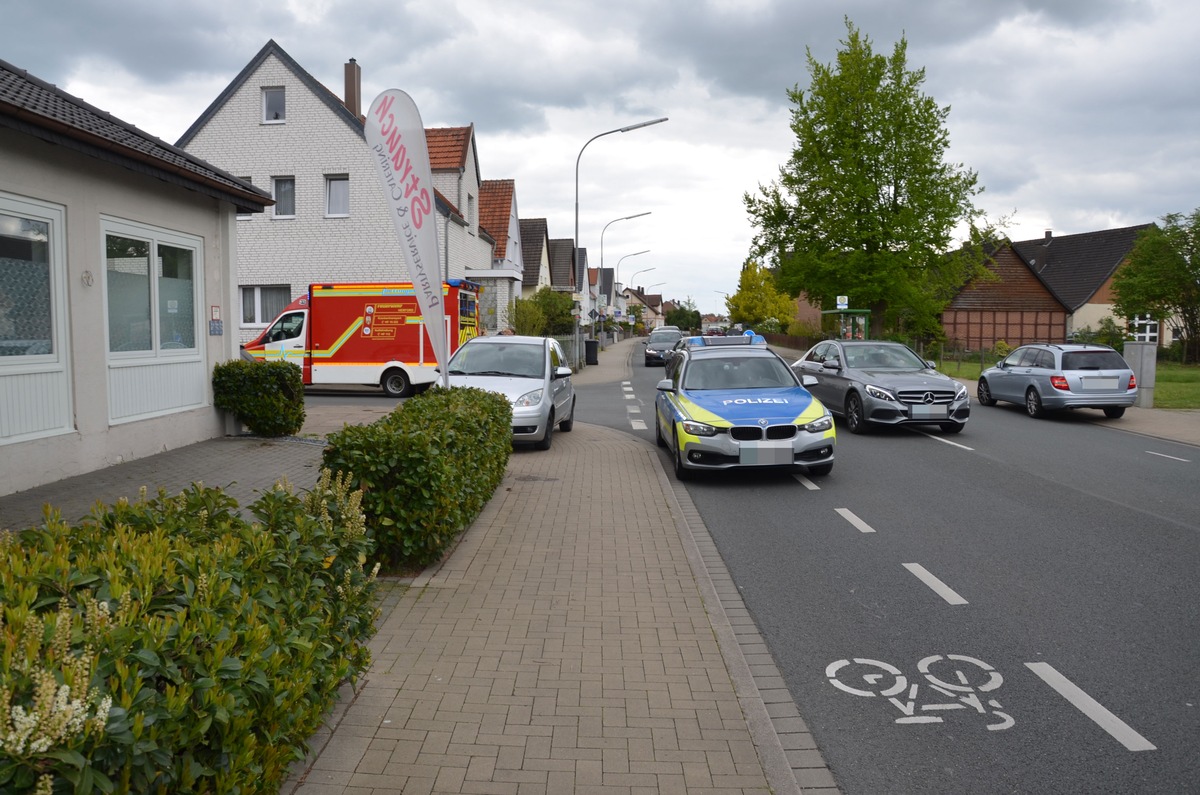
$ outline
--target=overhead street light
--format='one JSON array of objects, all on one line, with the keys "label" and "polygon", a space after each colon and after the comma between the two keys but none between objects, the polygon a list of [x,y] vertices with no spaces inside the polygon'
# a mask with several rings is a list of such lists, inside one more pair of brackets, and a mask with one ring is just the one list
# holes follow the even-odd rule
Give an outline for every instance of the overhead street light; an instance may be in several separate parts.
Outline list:
[{"label": "overhead street light", "polygon": [[[655,267],[652,267],[641,270],[634,273],[630,280],[631,287],[634,285],[634,281],[638,275],[647,272],[652,271],[656,269]],[[632,254],[627,256],[633,256]]]},{"label": "overhead street light", "polygon": [[[579,167],[581,158],[584,151],[591,142],[601,137],[616,133],[624,133],[667,121],[668,116],[606,131],[598,134],[589,139],[581,148],[577,157],[575,172],[575,212],[574,251],[576,286],[582,292],[583,285],[586,280],[579,254],[580,245],[579,234]],[[576,322],[576,362],[581,361],[580,351],[581,347],[581,319]]]},{"label": "overhead street light", "polygon": [[[604,268],[604,235],[608,227],[619,221],[629,220],[645,216],[652,213],[649,211],[644,212],[615,219],[607,223],[602,230],[600,249],[600,267],[601,281]],[[616,293],[618,281],[615,274],[619,272],[619,261],[618,266],[614,273],[614,278],[612,282],[611,293],[607,295],[612,305],[616,306]],[[601,332],[604,332],[603,320],[601,323]]]}]

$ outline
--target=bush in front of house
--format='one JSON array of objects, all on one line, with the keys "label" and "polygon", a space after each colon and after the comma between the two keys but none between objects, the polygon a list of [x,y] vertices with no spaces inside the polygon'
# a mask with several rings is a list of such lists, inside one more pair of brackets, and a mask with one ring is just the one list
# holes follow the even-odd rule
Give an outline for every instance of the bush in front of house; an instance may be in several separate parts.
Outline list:
[{"label": "bush in front of house", "polygon": [[251,361],[240,359],[217,364],[214,368],[212,381],[215,407],[232,413],[255,435],[270,437],[294,435],[302,428],[305,417],[303,383],[300,368],[285,361]]},{"label": "bush in front of house", "polygon": [[370,658],[366,643],[375,632],[374,575],[362,566],[372,551],[357,493],[325,471],[315,489],[301,498],[284,485],[264,494],[249,507],[258,521],[242,519],[236,501],[219,490],[196,485],[179,495],[97,507],[89,518],[73,526],[50,512],[41,526],[0,536],[0,792],[277,793],[291,763],[304,757],[307,741],[322,724],[343,682],[365,672]]},{"label": "bush in front of house", "polygon": [[511,406],[504,396],[474,388],[433,388],[405,402],[388,415],[368,425],[348,426],[328,436],[322,466],[348,474],[351,487],[363,490],[363,508],[376,544],[376,555],[387,571],[425,566],[443,557],[454,538],[476,518],[503,478],[512,449]]}]

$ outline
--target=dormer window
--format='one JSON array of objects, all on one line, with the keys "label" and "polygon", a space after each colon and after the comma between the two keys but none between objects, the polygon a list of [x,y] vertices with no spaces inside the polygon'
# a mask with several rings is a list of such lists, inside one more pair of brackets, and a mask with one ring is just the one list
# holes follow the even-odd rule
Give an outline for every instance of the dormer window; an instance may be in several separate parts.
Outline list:
[{"label": "dormer window", "polygon": [[263,124],[281,124],[286,122],[286,96],[284,87],[271,87],[262,89],[263,103]]}]

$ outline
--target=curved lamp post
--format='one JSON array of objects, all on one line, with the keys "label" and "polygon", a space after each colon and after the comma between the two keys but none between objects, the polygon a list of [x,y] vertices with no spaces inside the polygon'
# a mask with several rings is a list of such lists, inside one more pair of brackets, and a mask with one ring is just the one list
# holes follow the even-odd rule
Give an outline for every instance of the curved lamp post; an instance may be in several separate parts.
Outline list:
[{"label": "curved lamp post", "polygon": [[[640,213],[615,219],[607,223],[602,230],[600,248],[600,274],[604,269],[604,235],[608,227],[619,221],[629,220],[649,215],[650,211]],[[612,305],[616,306],[616,293],[618,281],[616,275],[619,271],[619,263],[616,271],[615,269],[610,296]],[[601,332],[604,332],[603,320],[601,326]]]},{"label": "curved lamp post", "polygon": [[[668,121],[668,116],[657,119],[646,121],[607,131],[598,134],[589,139],[581,148],[577,157],[575,172],[575,209],[574,252],[576,286],[582,295],[582,290],[586,275],[582,269],[582,263],[579,256],[579,167],[581,158],[584,151],[591,142],[601,137],[616,133],[624,133],[663,122]],[[580,354],[581,342],[581,319],[576,324],[576,348],[575,353],[577,362],[582,361]]]}]

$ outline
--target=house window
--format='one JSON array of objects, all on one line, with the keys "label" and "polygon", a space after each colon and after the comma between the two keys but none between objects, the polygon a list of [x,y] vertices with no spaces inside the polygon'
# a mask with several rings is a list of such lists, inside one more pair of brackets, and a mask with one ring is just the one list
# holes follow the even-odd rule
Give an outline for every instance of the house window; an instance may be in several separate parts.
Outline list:
[{"label": "house window", "polygon": [[475,197],[469,194],[468,193],[467,202],[467,221],[468,229],[473,230],[475,229]]},{"label": "house window", "polygon": [[276,177],[272,179],[273,196],[275,200],[274,211],[274,217],[281,218],[290,218],[295,217],[295,177]]},{"label": "house window", "polygon": [[1129,320],[1129,328],[1133,335],[1135,341],[1142,342],[1148,342],[1159,343],[1159,323],[1149,314],[1135,316]]},{"label": "house window", "polygon": [[263,124],[283,124],[286,120],[286,96],[284,87],[265,87],[262,91]]},{"label": "house window", "polygon": [[326,177],[326,217],[348,217],[350,213],[349,179],[348,175],[332,175]]},{"label": "house window", "polygon": [[103,224],[106,304],[108,319],[108,350],[113,353],[168,354],[172,352],[197,350],[197,298],[199,281],[196,272],[200,258],[200,241],[196,239],[129,223],[109,221]]},{"label": "house window", "polygon": [[58,214],[50,215],[43,208],[21,202],[7,201],[0,197],[0,364],[28,363],[31,357],[49,357],[55,354],[55,326],[57,303],[55,291],[55,273],[52,263],[52,234],[58,233],[51,225],[59,219]]},{"label": "house window", "polygon": [[241,291],[242,325],[247,326],[265,325],[277,317],[291,301],[290,285],[266,285],[264,286],[242,286]]},{"label": "house window", "polygon": [[[246,220],[251,218],[251,215],[247,213],[240,213],[235,217],[239,220]],[[248,176],[237,177],[248,184],[252,184],[252,179]]]}]

